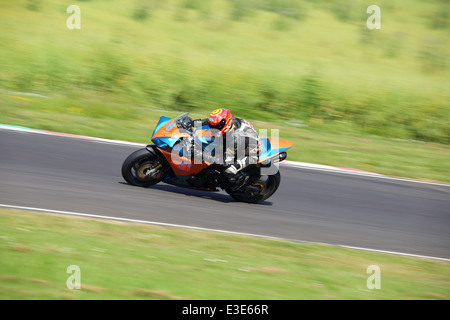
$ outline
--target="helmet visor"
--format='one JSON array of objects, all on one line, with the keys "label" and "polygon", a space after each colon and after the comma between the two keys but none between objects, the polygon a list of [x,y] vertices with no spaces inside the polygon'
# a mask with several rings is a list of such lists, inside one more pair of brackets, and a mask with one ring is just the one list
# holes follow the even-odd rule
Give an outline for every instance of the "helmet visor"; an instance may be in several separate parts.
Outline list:
[{"label": "helmet visor", "polygon": [[223,119],[219,122],[220,123],[214,124],[209,123],[210,128],[213,129],[219,130],[219,131],[223,129],[226,123],[226,121],[227,120]]}]

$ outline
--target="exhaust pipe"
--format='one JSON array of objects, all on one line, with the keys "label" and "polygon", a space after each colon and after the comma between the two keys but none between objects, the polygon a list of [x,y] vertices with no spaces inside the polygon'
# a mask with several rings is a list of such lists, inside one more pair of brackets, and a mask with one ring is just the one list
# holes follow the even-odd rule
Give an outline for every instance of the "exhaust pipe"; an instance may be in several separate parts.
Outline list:
[{"label": "exhaust pipe", "polygon": [[268,159],[267,159],[263,162],[261,164],[262,167],[269,167],[274,163],[280,162],[286,159],[287,158],[287,154],[286,152],[282,152],[279,154],[275,155]]},{"label": "exhaust pipe", "polygon": [[284,161],[287,157],[287,153],[285,152],[283,152],[279,154],[278,160],[274,160],[275,162],[279,162]]}]

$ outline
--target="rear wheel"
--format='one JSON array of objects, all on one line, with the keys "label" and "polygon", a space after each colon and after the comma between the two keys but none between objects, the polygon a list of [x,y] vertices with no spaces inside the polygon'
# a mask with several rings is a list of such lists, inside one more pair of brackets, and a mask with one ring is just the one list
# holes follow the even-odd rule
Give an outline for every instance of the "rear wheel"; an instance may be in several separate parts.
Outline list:
[{"label": "rear wheel", "polygon": [[276,174],[272,175],[265,176],[261,176],[257,179],[253,178],[254,179],[250,178],[250,181],[247,186],[242,189],[244,190],[238,191],[224,190],[233,198],[238,201],[250,203],[255,203],[263,201],[267,199],[275,193],[278,188],[280,184],[281,178],[279,170]]},{"label": "rear wheel", "polygon": [[144,187],[156,184],[162,180],[164,169],[164,160],[156,154],[150,152],[146,149],[140,149],[129,155],[125,160],[122,166],[122,176],[129,184]]}]

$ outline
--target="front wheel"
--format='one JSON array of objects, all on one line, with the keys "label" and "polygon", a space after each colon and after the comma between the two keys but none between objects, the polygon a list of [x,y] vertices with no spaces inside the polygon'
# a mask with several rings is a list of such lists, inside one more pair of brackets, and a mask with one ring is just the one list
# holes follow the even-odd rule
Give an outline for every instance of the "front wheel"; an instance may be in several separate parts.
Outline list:
[{"label": "front wheel", "polygon": [[262,176],[258,179],[252,180],[246,188],[242,191],[237,192],[229,190],[224,190],[234,199],[238,201],[250,203],[255,203],[263,201],[267,199],[275,193],[278,188],[280,184],[281,178],[280,171],[273,175]]},{"label": "front wheel", "polygon": [[125,160],[122,166],[122,176],[130,185],[145,187],[156,184],[161,181],[164,169],[164,161],[156,154],[150,152],[146,149],[140,149],[129,155]]}]

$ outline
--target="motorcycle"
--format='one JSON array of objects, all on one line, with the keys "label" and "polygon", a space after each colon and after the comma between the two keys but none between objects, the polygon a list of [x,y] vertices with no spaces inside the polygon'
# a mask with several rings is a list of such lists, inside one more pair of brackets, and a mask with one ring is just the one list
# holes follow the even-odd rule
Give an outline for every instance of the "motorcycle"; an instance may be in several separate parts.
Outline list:
[{"label": "motorcycle", "polygon": [[218,187],[226,191],[231,197],[237,201],[249,203],[256,203],[267,199],[274,194],[280,184],[280,174],[277,163],[286,159],[287,155],[286,150],[292,147],[292,143],[285,140],[270,138],[261,138],[261,145],[256,162],[249,165],[239,172],[245,176],[244,183],[235,184],[224,178],[223,167],[214,162],[201,161],[194,161],[192,149],[187,148],[183,143],[187,138],[194,142],[204,150],[215,140],[211,134],[212,129],[207,126],[191,127],[185,125],[192,120],[187,112],[175,118],[161,117],[154,130],[151,139],[153,143],[140,150],[135,151],[126,158],[122,166],[122,176],[128,183],[135,186],[146,187],[162,182],[173,185],[193,189],[211,191],[219,191]]}]

